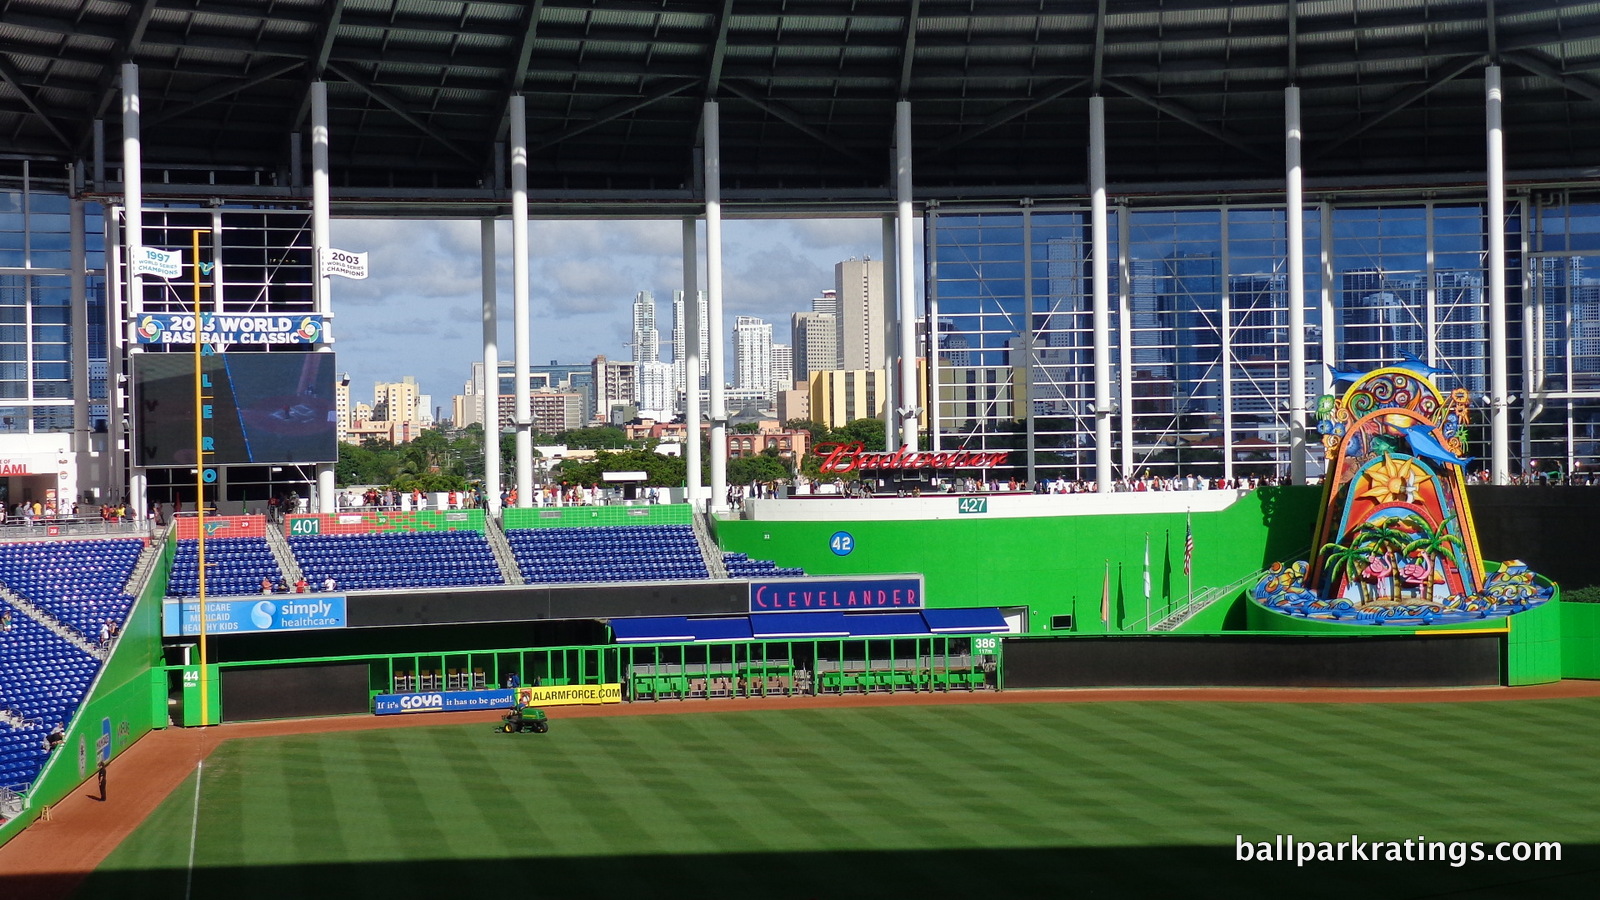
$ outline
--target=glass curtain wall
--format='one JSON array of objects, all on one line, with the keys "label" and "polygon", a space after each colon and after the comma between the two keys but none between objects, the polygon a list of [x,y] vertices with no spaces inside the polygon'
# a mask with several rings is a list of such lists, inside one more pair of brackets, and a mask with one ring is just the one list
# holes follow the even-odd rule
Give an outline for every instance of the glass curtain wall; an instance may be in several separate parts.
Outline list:
[{"label": "glass curtain wall", "polygon": [[[1114,477],[1286,478],[1290,467],[1287,215],[1281,206],[1114,207],[1111,218],[1111,337],[1115,415]],[[928,216],[929,316],[934,323],[934,376],[939,387],[935,428],[938,446],[1011,450],[1019,474],[1031,458],[1035,479],[1093,482],[1093,324],[1087,209],[1034,207],[1001,212],[936,211]],[[1412,356],[1440,369],[1440,388],[1469,390],[1485,416],[1489,369],[1485,209],[1482,203],[1438,200],[1379,204],[1326,203],[1305,209],[1306,407],[1330,389],[1336,372],[1364,372]],[[1537,362],[1551,401],[1532,408],[1531,458],[1556,457],[1569,472],[1600,445],[1600,206],[1563,216],[1546,211],[1533,235],[1541,353]],[[1507,204],[1509,348],[1514,380],[1522,358],[1523,201]],[[1307,471],[1319,475],[1322,455],[1313,433]],[[1540,240],[1557,230],[1578,240]],[[1481,437],[1472,455],[1488,457]]]},{"label": "glass curtain wall", "polygon": [[76,315],[88,318],[90,384],[78,389],[88,392],[94,431],[104,431],[106,408],[105,364],[107,358],[103,232],[100,206],[87,204],[85,216],[86,269],[86,309],[74,311],[71,294],[70,201],[62,187],[43,184],[25,176],[9,186],[0,186],[0,434],[70,433],[74,430],[72,330]]}]

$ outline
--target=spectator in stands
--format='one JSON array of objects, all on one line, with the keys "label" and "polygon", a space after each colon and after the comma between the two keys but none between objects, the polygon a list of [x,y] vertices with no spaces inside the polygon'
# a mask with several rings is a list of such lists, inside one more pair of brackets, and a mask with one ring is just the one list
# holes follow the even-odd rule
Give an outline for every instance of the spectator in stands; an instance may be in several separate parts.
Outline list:
[{"label": "spectator in stands", "polygon": [[118,636],[120,629],[116,621],[113,619],[108,618],[106,621],[106,626],[109,631],[110,636],[114,638]]},{"label": "spectator in stands", "polygon": [[45,740],[45,748],[47,752],[53,751],[60,747],[64,742],[64,731],[61,724],[57,723],[47,736]]},{"label": "spectator in stands", "polygon": [[271,578],[264,575],[261,582],[262,594],[269,594],[273,593],[273,584]]},{"label": "spectator in stands", "polygon": [[269,522],[275,522],[279,521],[280,515],[280,499],[275,493],[268,499],[268,511],[267,516]]},{"label": "spectator in stands", "polygon": [[323,585],[324,592],[332,592],[336,590],[336,583],[334,578],[330,575],[325,578]]},{"label": "spectator in stands", "polygon": [[279,580],[276,589],[276,593],[290,593],[290,586],[286,578]]},{"label": "spectator in stands", "polygon": [[10,632],[13,627],[11,610],[9,608],[0,613],[0,633]]},{"label": "spectator in stands", "polygon": [[295,593],[303,594],[307,592],[308,586],[306,579],[302,576],[295,581],[294,588]]},{"label": "spectator in stands", "polygon": [[520,685],[520,679],[518,674],[514,670],[505,677],[505,684],[506,688],[514,690]]},{"label": "spectator in stands", "polygon": [[99,632],[99,642],[101,646],[109,645],[111,638],[109,619],[106,623],[102,623]]}]

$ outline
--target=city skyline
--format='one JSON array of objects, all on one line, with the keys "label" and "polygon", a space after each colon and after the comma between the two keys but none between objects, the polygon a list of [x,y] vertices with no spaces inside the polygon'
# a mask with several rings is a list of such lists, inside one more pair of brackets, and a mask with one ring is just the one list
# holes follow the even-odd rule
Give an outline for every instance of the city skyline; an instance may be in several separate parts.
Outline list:
[{"label": "city skyline", "polygon": [[[479,222],[475,221],[391,221],[334,219],[333,244],[369,255],[371,276],[362,282],[336,278],[333,285],[334,333],[340,371],[350,374],[353,391],[364,396],[376,384],[412,375],[448,419],[450,397],[461,392],[474,362],[482,359]],[[665,301],[682,288],[681,220],[605,221],[531,221],[529,269],[531,364],[583,364],[600,355],[616,360],[631,359],[631,304],[641,291],[655,294],[662,357],[668,344]],[[724,226],[724,339],[729,381],[733,378],[732,325],[738,315],[760,316],[786,333],[790,312],[808,308],[812,298],[834,284],[834,266],[844,259],[882,256],[882,219],[875,218],[730,220]],[[499,357],[510,361],[513,351],[509,224],[500,222],[496,230]],[[701,290],[705,290],[703,224],[701,228]],[[921,223],[914,238],[921,273]]]}]

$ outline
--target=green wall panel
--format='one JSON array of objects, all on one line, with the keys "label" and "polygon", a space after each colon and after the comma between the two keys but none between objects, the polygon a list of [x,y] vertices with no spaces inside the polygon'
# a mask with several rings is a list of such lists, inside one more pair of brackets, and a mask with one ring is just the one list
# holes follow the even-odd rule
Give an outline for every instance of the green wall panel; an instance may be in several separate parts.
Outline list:
[{"label": "green wall panel", "polygon": [[[1185,513],[1015,518],[974,516],[943,520],[784,522],[719,519],[716,529],[722,549],[805,569],[811,575],[922,573],[926,579],[928,606],[1029,606],[1029,632],[1091,634],[1138,632],[1185,602],[1190,586],[1183,573]],[[1206,587],[1226,585],[1272,561],[1302,554],[1308,548],[1319,495],[1316,488],[1266,488],[1244,496],[1223,511],[1192,514],[1195,543],[1193,589],[1198,596]],[[1142,589],[1145,536],[1149,536],[1152,597],[1148,611]],[[853,535],[854,550],[840,557],[830,549],[831,535],[842,530]],[[1109,570],[1110,623],[1101,620],[1102,590]],[[1072,615],[1072,631],[1051,632],[1051,618]],[[1227,603],[1212,616],[1228,616]]]},{"label": "green wall panel", "polygon": [[1561,673],[1564,678],[1600,679],[1600,604],[1563,602],[1561,606]]},{"label": "green wall panel", "polygon": [[1547,683],[1560,680],[1562,676],[1562,605],[1558,594],[1546,603],[1531,610],[1508,617],[1510,625],[1507,653],[1507,683],[1512,686]]}]

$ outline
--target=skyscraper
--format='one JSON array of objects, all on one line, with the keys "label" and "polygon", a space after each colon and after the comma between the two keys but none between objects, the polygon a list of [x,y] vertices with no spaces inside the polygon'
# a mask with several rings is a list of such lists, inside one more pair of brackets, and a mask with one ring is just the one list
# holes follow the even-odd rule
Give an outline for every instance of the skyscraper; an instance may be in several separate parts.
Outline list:
[{"label": "skyscraper", "polygon": [[772,363],[773,359],[772,325],[756,317],[740,316],[735,319],[734,343],[736,386],[740,389],[763,392],[769,403],[774,400]]},{"label": "skyscraper", "polygon": [[653,363],[659,361],[659,332],[656,326],[656,309],[653,293],[648,291],[639,291],[632,306],[632,341],[633,361],[639,363]]},{"label": "skyscraper", "polygon": [[771,374],[772,390],[774,399],[779,391],[793,389],[795,380],[793,347],[789,345],[773,343],[771,351]]},{"label": "skyscraper", "polygon": [[839,368],[837,345],[837,323],[834,315],[812,311],[795,313],[791,315],[792,349],[795,377],[806,381],[815,372]]},{"label": "skyscraper", "polygon": [[836,295],[838,306],[837,330],[838,338],[839,368],[853,370],[881,368],[885,363],[887,334],[884,313],[883,261],[864,259],[851,259],[835,264]]},{"label": "skyscraper", "polygon": [[[672,306],[673,310],[672,342],[673,346],[673,381],[677,398],[685,397],[689,386],[685,368],[688,354],[687,311],[684,292],[676,289],[673,294]],[[698,329],[699,371],[694,386],[698,391],[707,389],[706,376],[709,370],[709,326],[706,308],[706,295],[704,291],[697,291],[695,301],[698,312]]]}]

